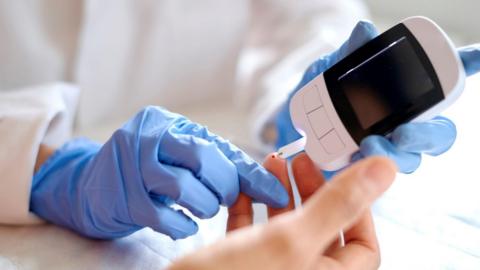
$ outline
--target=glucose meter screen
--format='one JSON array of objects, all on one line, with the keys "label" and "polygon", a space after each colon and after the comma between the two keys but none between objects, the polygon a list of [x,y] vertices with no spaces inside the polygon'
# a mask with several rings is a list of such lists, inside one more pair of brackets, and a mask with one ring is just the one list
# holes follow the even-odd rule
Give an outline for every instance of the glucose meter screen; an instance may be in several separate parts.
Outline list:
[{"label": "glucose meter screen", "polygon": [[338,79],[339,86],[344,92],[356,115],[363,129],[367,129],[391,114],[405,109],[414,104],[416,100],[426,93],[434,90],[434,84],[428,73],[425,69],[407,38],[403,37],[392,43],[342,75]]}]

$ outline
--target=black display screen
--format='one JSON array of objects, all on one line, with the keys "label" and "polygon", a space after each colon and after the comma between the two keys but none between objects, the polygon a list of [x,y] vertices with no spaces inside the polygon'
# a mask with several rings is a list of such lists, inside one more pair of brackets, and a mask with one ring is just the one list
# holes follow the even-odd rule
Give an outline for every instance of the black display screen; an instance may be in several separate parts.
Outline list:
[{"label": "black display screen", "polygon": [[399,125],[412,119],[440,101],[444,98],[437,76],[428,58],[420,45],[406,27],[400,24],[371,41],[361,48],[353,53],[325,72],[324,76],[331,97],[338,114],[356,142],[360,143],[363,138],[371,134],[386,135]]},{"label": "black display screen", "polygon": [[420,61],[406,38],[403,37],[389,46],[338,78],[339,86],[345,93],[357,116],[362,128],[367,129],[394,112],[411,106],[420,96],[430,91],[434,88],[433,82]]}]

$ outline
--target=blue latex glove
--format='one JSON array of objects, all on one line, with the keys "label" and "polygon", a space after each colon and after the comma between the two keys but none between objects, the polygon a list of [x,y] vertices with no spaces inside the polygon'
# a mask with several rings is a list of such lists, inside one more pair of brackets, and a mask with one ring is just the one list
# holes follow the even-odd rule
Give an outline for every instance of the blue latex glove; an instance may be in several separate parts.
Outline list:
[{"label": "blue latex glove", "polygon": [[34,176],[31,192],[30,209],[39,216],[49,221],[74,230],[86,236],[97,238],[113,238],[125,236],[145,227],[149,227],[174,239],[184,238],[198,232],[197,224],[180,210],[174,210],[169,206],[174,202],[184,207],[199,218],[210,218],[218,212],[220,205],[233,205],[240,191],[259,201],[274,207],[284,207],[289,199],[287,192],[275,177],[237,148],[225,140],[211,133],[204,127],[192,122],[181,116],[156,107],[147,107],[113,134],[111,138],[102,146],[85,139],[79,139],[68,142],[51,156]]},{"label": "blue latex glove", "polygon": [[[380,136],[369,136],[362,141],[360,147],[360,151],[353,156],[351,160],[357,160],[364,157],[375,155],[387,156],[395,161],[401,172],[410,173],[414,171],[419,167],[421,160],[421,154],[427,154],[435,156],[441,154],[449,149],[455,141],[456,135],[456,129],[454,123],[447,118],[439,116],[429,121],[421,123],[407,123],[400,126],[394,130],[390,139]],[[378,35],[378,33],[374,25],[365,21],[361,21],[355,27],[347,41],[336,51],[319,59],[310,66],[305,73],[300,83],[290,95],[287,102],[284,104],[276,118],[277,132],[278,136],[277,143],[277,147],[283,146],[300,138],[300,136],[293,127],[290,117],[289,108],[288,104],[293,94],[318,75],[322,73],[339,61]],[[480,45],[476,45],[459,49],[459,54],[463,62],[467,75],[472,75],[480,71]]]}]

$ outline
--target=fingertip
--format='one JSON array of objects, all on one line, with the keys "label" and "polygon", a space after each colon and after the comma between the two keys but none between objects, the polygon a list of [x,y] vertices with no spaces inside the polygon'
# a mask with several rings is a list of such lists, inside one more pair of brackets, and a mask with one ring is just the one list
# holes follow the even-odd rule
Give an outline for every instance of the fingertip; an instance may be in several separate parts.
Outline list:
[{"label": "fingertip", "polygon": [[[392,184],[397,172],[397,167],[394,161],[385,157],[370,157],[356,163],[338,175],[335,182],[333,184],[347,192],[345,199],[352,198],[359,202],[363,200],[370,202],[379,196]],[[359,191],[361,195],[355,191]]]},{"label": "fingertip", "polygon": [[[288,193],[282,185],[278,178],[283,177],[288,174],[286,170],[286,161],[274,154],[270,154],[265,159],[264,166],[257,164],[256,162],[244,167],[239,171],[240,181],[240,191],[246,194],[256,202],[261,202],[273,207],[282,207],[288,204]],[[269,172],[271,170],[273,174]]]},{"label": "fingertip", "polygon": [[171,230],[169,234],[169,237],[173,240],[177,240],[184,239],[191,236],[196,234],[198,231],[198,225],[195,223],[197,222],[191,221],[194,223],[187,229],[183,228],[182,230]]},{"label": "fingertip", "polygon": [[383,157],[376,157],[383,160],[383,162],[385,162],[389,163],[388,165],[393,172],[397,173],[399,170],[399,169],[396,163],[391,159]]},{"label": "fingertip", "polygon": [[[191,210],[192,214],[201,219],[208,219],[213,217],[219,212],[220,208],[219,204],[212,204],[207,207],[209,208],[205,208],[200,211],[198,211],[198,210],[194,212]],[[233,201],[232,205],[234,203]]]},{"label": "fingertip", "polygon": [[438,137],[440,141],[435,148],[430,150],[431,151],[426,151],[426,153],[433,156],[437,156],[444,153],[450,149],[454,144],[456,140],[457,136],[457,127],[453,121],[445,117],[441,116],[436,116],[431,122],[439,125],[443,129],[436,128],[437,132],[435,133],[443,135]]},{"label": "fingertip", "polygon": [[454,144],[456,137],[456,126],[452,121],[444,117],[436,117],[433,119],[425,122],[417,123],[406,123],[396,128],[392,134],[391,141],[398,151],[413,153],[424,154],[435,156],[439,155],[447,151]]},{"label": "fingertip", "polygon": [[346,169],[340,173],[341,177],[345,177],[345,174],[348,174],[352,172],[365,172],[370,176],[372,176],[368,178],[378,178],[376,179],[391,178],[398,172],[398,167],[395,161],[390,158],[382,156],[369,156],[360,160]]},{"label": "fingertip", "polygon": [[286,169],[286,165],[287,163],[286,159],[280,158],[278,153],[276,152],[275,152],[266,156],[265,160],[264,158],[263,166],[266,170],[271,172],[275,171],[280,171]]},{"label": "fingertip", "polygon": [[153,224],[149,225],[152,229],[158,232],[163,233],[167,235],[174,240],[181,239],[188,237],[197,233],[198,231],[198,224],[189,217],[181,210],[174,210],[167,207],[157,208],[157,216],[158,220]]},{"label": "fingertip", "polygon": [[370,163],[367,170],[369,175],[376,179],[394,179],[398,170],[398,167],[394,161],[388,158],[384,157],[377,156],[375,157],[371,157],[369,160]]},{"label": "fingertip", "polygon": [[[267,204],[270,207],[278,209],[279,208],[284,208],[289,205],[290,199],[289,192],[291,192],[291,187],[288,178],[285,180],[285,178],[279,175],[275,175],[274,171],[271,172],[274,174],[270,174],[271,178],[271,185],[265,190],[263,190],[264,198],[265,198],[263,202]],[[288,177],[288,172],[286,176]]]},{"label": "fingertip", "polygon": [[270,205],[271,207],[276,208],[283,208],[289,205],[290,200],[288,192],[291,192],[291,185],[289,179],[287,165],[287,160],[279,157],[278,153],[273,153],[268,155],[264,161],[263,165],[272,177],[275,183],[273,186],[273,194],[278,194],[275,197],[275,203]]},{"label": "fingertip", "polygon": [[173,233],[171,235],[172,239],[182,239],[188,237],[197,233],[199,229],[198,224],[189,217],[181,210],[176,210],[176,212],[180,215],[177,215],[183,218],[183,221],[176,225],[179,227],[177,227],[170,231]]},{"label": "fingertip", "polygon": [[352,36],[357,38],[359,37],[372,39],[378,35],[378,31],[374,24],[371,21],[363,19],[358,22],[354,28],[352,32]]},{"label": "fingertip", "polygon": [[273,175],[267,172],[260,177],[256,179],[258,181],[256,182],[241,181],[241,191],[251,197],[255,202],[259,202],[264,203],[271,207],[276,208],[282,208],[288,205],[289,197],[287,191],[279,180]]},{"label": "fingertip", "polygon": [[374,199],[381,195],[392,184],[397,172],[396,166],[394,162],[387,158],[383,157],[372,157],[364,160],[358,163],[356,170],[360,172],[357,181],[362,181],[364,182],[363,186],[367,188],[365,195],[370,196]]},{"label": "fingertip", "polygon": [[439,115],[441,116],[437,116],[431,120],[437,122],[441,122],[446,125],[447,125],[456,130],[456,126],[454,122],[450,119],[446,117]]},{"label": "fingertip", "polygon": [[292,166],[295,170],[296,167],[299,171],[310,171],[314,169],[316,170],[316,168],[313,162],[304,151],[293,158],[292,162]]},{"label": "fingertip", "polygon": [[357,27],[365,29],[371,32],[376,31],[377,31],[376,27],[372,21],[367,19],[362,19],[357,23]]},{"label": "fingertip", "polygon": [[283,185],[279,182],[277,180],[277,184],[274,186],[272,194],[277,194],[275,195],[269,205],[270,207],[275,208],[283,208],[287,207],[290,201],[290,198],[287,191]]},{"label": "fingertip", "polygon": [[400,157],[395,160],[397,166],[399,171],[405,174],[410,174],[415,172],[420,166],[422,159],[422,158],[421,154],[411,153],[409,157]]},{"label": "fingertip", "polygon": [[463,47],[458,50],[458,52],[462,61],[467,76],[471,76],[479,72],[480,70],[480,44],[474,44],[476,45],[472,45],[465,47]]}]

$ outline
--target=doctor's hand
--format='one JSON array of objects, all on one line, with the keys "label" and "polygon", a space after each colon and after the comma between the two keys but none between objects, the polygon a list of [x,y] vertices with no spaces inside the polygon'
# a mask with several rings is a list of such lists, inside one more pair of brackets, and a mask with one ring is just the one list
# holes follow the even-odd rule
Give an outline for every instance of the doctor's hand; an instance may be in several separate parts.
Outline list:
[{"label": "doctor's hand", "polygon": [[[431,120],[420,123],[406,123],[396,128],[392,133],[391,138],[386,138],[382,136],[370,136],[364,139],[360,145],[360,151],[352,157],[353,161],[366,157],[376,155],[387,156],[395,161],[401,172],[406,173],[410,173],[416,170],[420,166],[422,153],[434,156],[442,154],[450,148],[454,142],[456,137],[456,129],[454,123],[445,117],[439,116]],[[342,59],[378,35],[377,31],[374,25],[368,22],[360,21],[355,27],[348,40],[336,51],[319,59],[308,68],[299,84],[291,94],[288,100],[282,107],[276,119],[277,133],[277,147],[283,146],[301,137],[294,128],[291,122],[289,110],[289,102],[293,94],[314,78],[328,69]],[[463,62],[467,75],[472,75],[480,71],[480,45],[475,45],[458,49],[459,55]]]},{"label": "doctor's hand", "polygon": [[[301,154],[293,160],[293,172],[304,207],[293,211],[293,199],[285,209],[269,209],[269,216],[273,218],[266,224],[252,226],[252,211],[251,200],[242,193],[234,206],[229,209],[228,230],[235,230],[222,240],[182,258],[171,266],[170,270],[197,269],[249,269],[256,270],[291,269],[359,269],[366,270],[379,268],[380,255],[372,219],[368,209],[370,204],[388,188],[393,181],[396,173],[394,164],[387,159],[376,157],[361,161],[336,176],[330,183],[325,183],[322,173],[316,169],[311,160],[305,154]],[[272,156],[263,165],[280,179],[291,192],[285,160]],[[337,237],[341,229],[345,229],[345,247],[339,247]]]},{"label": "doctor's hand", "polygon": [[276,178],[244,153],[229,142],[211,133],[204,127],[190,121],[184,117],[156,107],[147,107],[114,133],[112,137],[102,146],[84,139],[71,140],[47,159],[34,176],[31,192],[31,211],[44,219],[76,231],[87,236],[97,238],[113,238],[125,236],[145,227],[149,227],[174,239],[184,238],[198,232],[197,224],[181,210],[174,210],[171,206],[175,203],[190,211],[194,215],[200,218],[210,218],[218,212],[220,205],[230,206],[235,202],[240,191],[258,201],[274,207],[284,207],[289,201],[287,192]]}]

